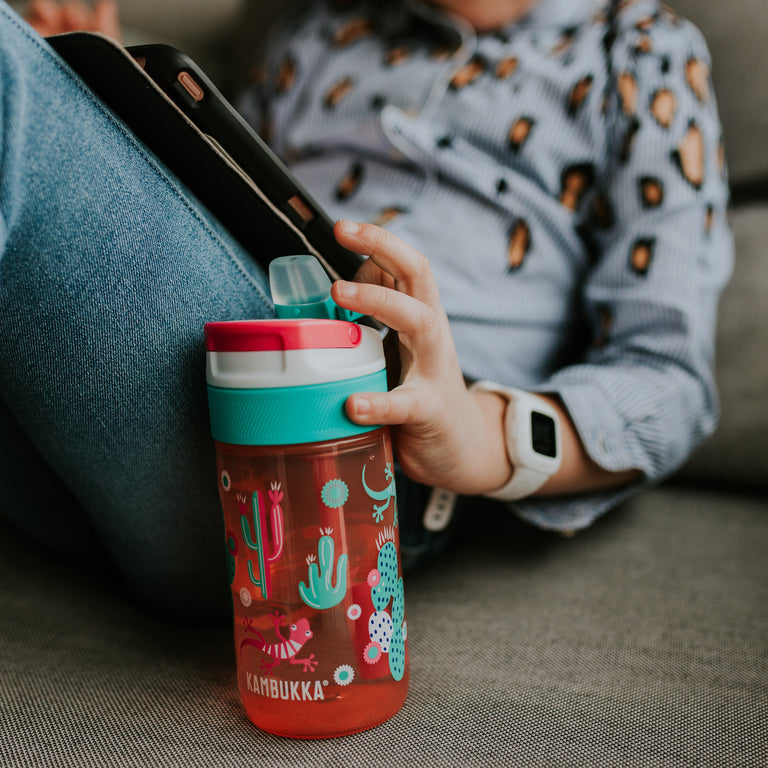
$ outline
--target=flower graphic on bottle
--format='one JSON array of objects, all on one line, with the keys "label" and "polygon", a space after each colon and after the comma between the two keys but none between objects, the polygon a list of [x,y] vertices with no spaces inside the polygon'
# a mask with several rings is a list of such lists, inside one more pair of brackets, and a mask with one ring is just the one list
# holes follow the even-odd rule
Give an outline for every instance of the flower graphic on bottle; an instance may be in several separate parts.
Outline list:
[{"label": "flower graphic on bottle", "polygon": [[382,649],[379,643],[375,641],[371,641],[366,646],[363,653],[363,659],[367,664],[372,665],[378,662],[382,654]]},{"label": "flower graphic on bottle", "polygon": [[347,502],[349,495],[348,485],[340,479],[333,479],[326,482],[323,487],[321,493],[321,497],[324,504],[331,509],[336,509],[341,507]]},{"label": "flower graphic on bottle", "polygon": [[379,571],[376,569],[372,569],[367,576],[367,580],[368,586],[372,587],[376,587],[379,583],[381,578]]},{"label": "flower graphic on bottle", "polygon": [[354,670],[350,665],[344,664],[336,668],[333,676],[335,681],[338,685],[345,686],[349,685],[353,680],[355,675]]}]

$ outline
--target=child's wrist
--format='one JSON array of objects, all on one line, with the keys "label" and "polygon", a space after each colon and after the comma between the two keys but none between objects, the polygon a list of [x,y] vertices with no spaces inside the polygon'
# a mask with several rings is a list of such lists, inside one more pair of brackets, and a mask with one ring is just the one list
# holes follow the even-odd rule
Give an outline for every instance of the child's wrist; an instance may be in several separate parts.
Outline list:
[{"label": "child's wrist", "polygon": [[467,427],[472,432],[465,442],[462,451],[465,457],[462,487],[459,492],[468,495],[479,495],[490,492],[502,486],[509,481],[513,471],[506,449],[504,423],[506,403],[502,397],[490,392],[468,392],[474,406],[474,415],[468,420]]}]

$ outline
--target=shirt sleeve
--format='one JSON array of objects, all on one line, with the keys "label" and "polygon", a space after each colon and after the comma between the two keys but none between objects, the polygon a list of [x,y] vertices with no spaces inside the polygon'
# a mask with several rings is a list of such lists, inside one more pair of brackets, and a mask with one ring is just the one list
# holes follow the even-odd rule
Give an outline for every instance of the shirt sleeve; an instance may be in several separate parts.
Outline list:
[{"label": "shirt sleeve", "polygon": [[583,300],[595,339],[579,363],[562,369],[536,389],[558,395],[565,404],[589,456],[602,468],[612,471],[640,469],[644,479],[629,488],[574,497],[531,498],[515,504],[516,512],[529,521],[544,528],[575,530],[589,525],[594,519],[634,493],[671,475],[716,427],[719,401],[713,373],[717,302],[732,269],[733,246],[726,215],[728,193],[720,124],[710,80],[711,61],[704,39],[693,25],[667,11],[644,17],[639,10],[619,18],[618,32],[607,59],[609,82],[603,114],[612,149],[610,168],[597,194],[587,230],[595,255],[583,288]]},{"label": "shirt sleeve", "polygon": [[[275,100],[290,98],[302,69],[307,69],[306,56],[302,55],[302,32],[310,16],[312,8],[310,0],[290,0],[271,25],[268,34],[262,34],[261,44],[256,47],[246,78],[247,82],[234,103],[238,111],[266,142],[272,146],[276,132],[273,110]],[[271,147],[279,152],[279,148]]]}]

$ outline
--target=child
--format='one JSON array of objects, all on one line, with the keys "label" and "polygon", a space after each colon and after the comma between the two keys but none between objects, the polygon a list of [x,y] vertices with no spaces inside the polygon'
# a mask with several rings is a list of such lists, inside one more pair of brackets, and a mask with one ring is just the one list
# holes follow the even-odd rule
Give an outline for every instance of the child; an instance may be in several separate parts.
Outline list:
[{"label": "child", "polygon": [[[566,531],[583,527],[633,492],[670,474],[713,428],[718,410],[712,368],[716,303],[731,268],[732,246],[725,220],[726,182],[706,49],[696,30],[650,0],[606,5],[600,1],[445,0],[432,2],[310,4],[273,43],[264,79],[243,101],[244,113],[268,131],[277,151],[335,218],[341,244],[371,256],[354,283],[338,282],[333,295],[341,305],[375,315],[398,332],[402,381],[391,393],[350,397],[347,411],[356,422],[393,424],[398,460],[413,480],[462,494],[494,494],[535,525]],[[178,595],[180,612],[220,612],[217,506],[203,385],[200,333],[204,321],[269,315],[263,276],[227,235],[58,64],[54,56],[0,3],[0,381],[3,452],[3,515],[45,542],[85,557],[106,550],[138,594],[169,609],[163,595]],[[421,531],[421,510],[405,500],[416,551],[434,545]],[[18,480],[32,466],[38,479],[33,489]],[[487,382],[470,391],[464,381]],[[68,126],[80,125],[76,143]]]},{"label": "child", "polygon": [[[273,38],[258,84],[243,99],[242,110],[266,135],[305,185],[336,218],[382,223],[391,234],[339,224],[337,234],[344,245],[373,256],[359,278],[390,289],[337,284],[334,295],[342,305],[372,314],[399,330],[404,367],[401,387],[388,394],[352,398],[348,412],[357,422],[394,424],[400,463],[412,479],[471,495],[503,488],[515,474],[515,438],[504,424],[510,393],[468,392],[461,378],[484,379],[536,393],[557,411],[563,440],[560,469],[495,495],[514,501],[515,512],[539,526],[563,530],[580,529],[631,493],[672,473],[714,427],[718,405],[712,371],[716,303],[731,268],[732,244],[726,221],[727,190],[720,129],[710,82],[708,52],[696,28],[651,0],[623,2],[552,0],[435,0],[431,3],[394,1],[305,4],[304,15],[289,13],[289,30]],[[414,277],[398,279],[404,264],[412,266]]]}]

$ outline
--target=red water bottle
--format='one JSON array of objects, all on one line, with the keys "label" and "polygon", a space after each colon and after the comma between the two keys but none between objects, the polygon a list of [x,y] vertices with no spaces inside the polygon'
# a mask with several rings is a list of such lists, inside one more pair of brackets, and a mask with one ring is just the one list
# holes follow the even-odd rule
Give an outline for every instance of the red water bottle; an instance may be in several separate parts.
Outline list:
[{"label": "red water bottle", "polygon": [[[346,417],[343,404],[351,392],[387,390],[381,337],[375,330],[348,321],[306,316],[333,312],[326,296],[311,302],[300,288],[300,299],[286,307],[284,293],[278,313],[299,318],[206,324],[207,374],[212,431],[216,444],[220,496],[224,515],[228,564],[233,597],[235,647],[240,694],[249,718],[262,729],[280,735],[303,738],[340,736],[373,727],[395,714],[404,702],[408,684],[407,628],[399,551],[399,525],[392,453],[388,429],[357,426]],[[275,265],[292,273],[305,271],[304,258],[291,256]]]}]

